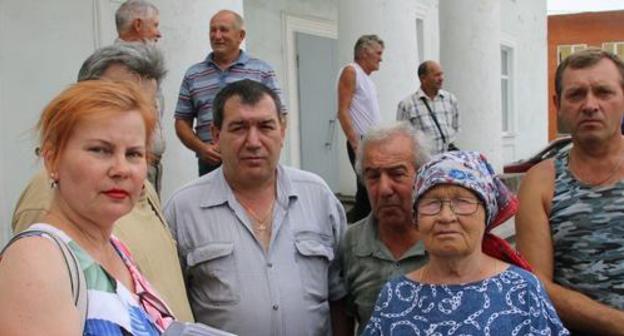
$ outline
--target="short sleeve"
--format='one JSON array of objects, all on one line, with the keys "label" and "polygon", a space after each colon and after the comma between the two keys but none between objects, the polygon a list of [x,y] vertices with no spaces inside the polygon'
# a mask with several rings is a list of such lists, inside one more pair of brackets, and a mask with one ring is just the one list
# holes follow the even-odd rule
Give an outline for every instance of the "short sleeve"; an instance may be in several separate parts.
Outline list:
[{"label": "short sleeve", "polygon": [[459,111],[457,98],[453,95],[451,95],[451,104],[453,109],[452,122],[452,126],[456,133],[459,132],[460,127],[459,116]]},{"label": "short sleeve", "polygon": [[180,119],[192,119],[196,117],[197,113],[194,108],[192,100],[190,82],[188,75],[186,75],[182,81],[179,92],[178,99],[174,116]]},{"label": "short sleeve", "polygon": [[397,109],[396,118],[397,121],[400,121],[409,120],[409,114],[406,110],[403,102],[399,102]]},{"label": "short sleeve", "polygon": [[341,245],[340,245],[344,238],[346,230],[346,215],[344,209],[339,201],[329,191],[327,196],[330,200],[330,210],[329,219],[331,223],[334,237],[334,253],[337,257],[331,262],[329,270],[329,290],[331,301],[336,301],[341,299],[346,296],[347,292],[345,286],[343,265],[340,253]]},{"label": "short sleeve", "polygon": [[284,96],[283,92],[280,87],[275,73],[273,69],[267,64],[267,69],[263,75],[263,84],[270,88],[279,98],[281,103],[281,114],[287,114],[287,103]]}]

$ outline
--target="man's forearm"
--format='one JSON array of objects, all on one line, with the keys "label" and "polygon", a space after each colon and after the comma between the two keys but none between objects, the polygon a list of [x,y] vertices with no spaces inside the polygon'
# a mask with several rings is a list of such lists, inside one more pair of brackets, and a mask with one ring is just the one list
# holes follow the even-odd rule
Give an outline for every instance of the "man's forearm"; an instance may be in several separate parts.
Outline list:
[{"label": "man's forearm", "polygon": [[598,302],[580,293],[549,281],[543,281],[546,289],[554,304],[557,311],[567,328],[579,332],[586,332],[597,335],[624,335],[624,312]]},{"label": "man's forearm", "polygon": [[175,123],[176,134],[184,146],[197,153],[201,152],[201,149],[204,144],[203,142],[192,129],[192,123],[190,126],[188,120],[182,120],[178,119]]},{"label": "man's forearm", "polygon": [[357,145],[359,139],[352,125],[352,122],[350,116],[347,116],[348,112],[339,111],[338,114],[338,118],[342,128],[348,141],[353,145]]}]

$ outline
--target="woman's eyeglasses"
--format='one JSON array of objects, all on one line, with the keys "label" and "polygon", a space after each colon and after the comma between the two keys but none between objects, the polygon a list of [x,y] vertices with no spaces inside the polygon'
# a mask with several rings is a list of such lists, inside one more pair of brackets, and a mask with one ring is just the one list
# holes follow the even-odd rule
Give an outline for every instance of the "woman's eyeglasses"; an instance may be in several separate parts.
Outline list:
[{"label": "woman's eyeglasses", "polygon": [[417,204],[416,209],[418,214],[430,216],[439,214],[441,211],[444,203],[448,203],[452,212],[457,215],[472,215],[477,211],[478,207],[481,202],[475,199],[465,198],[439,199],[437,198],[422,198]]}]

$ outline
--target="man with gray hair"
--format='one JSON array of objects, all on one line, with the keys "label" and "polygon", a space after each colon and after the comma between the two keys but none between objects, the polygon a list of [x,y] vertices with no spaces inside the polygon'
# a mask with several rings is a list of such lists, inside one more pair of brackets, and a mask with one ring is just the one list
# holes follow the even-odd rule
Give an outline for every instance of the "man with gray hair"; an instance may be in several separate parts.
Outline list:
[{"label": "man with gray hair", "polygon": [[348,228],[340,248],[339,257],[344,274],[346,292],[346,311],[350,318],[349,326],[353,328],[355,319],[358,325],[358,335],[362,332],[373,311],[377,296],[383,285],[390,279],[409,272],[423,265],[426,259],[424,247],[420,240],[413,220],[412,207],[412,192],[417,170],[428,160],[429,154],[422,133],[416,133],[408,123],[400,122],[387,126],[370,128],[359,143],[356,165],[357,173],[365,184],[367,189],[372,208],[371,214]]},{"label": "man with gray hair", "polygon": [[[167,303],[177,318],[183,321],[192,321],[193,318],[188,301],[176,250],[176,245],[167,227],[155,189],[149,181],[145,179],[144,192],[130,213],[115,222],[113,233],[127,245],[141,271]],[[117,43],[97,50],[84,62],[79,72],[78,81],[93,80],[131,81],[137,83],[147,97],[155,97],[157,84],[165,74],[161,54],[155,47],[140,43]],[[42,170],[33,177],[19,199],[13,215],[12,228],[15,233],[21,232],[33,224],[40,222],[49,209],[53,195],[45,170]]]},{"label": "man with gray hair", "polygon": [[[115,18],[118,37],[115,42],[116,44],[127,42],[140,42],[146,44],[154,45],[162,35],[159,29],[159,12],[157,7],[148,1],[142,0],[126,0],[118,9],[115,14]],[[164,98],[160,89],[160,80],[159,80],[156,94],[157,110],[157,124],[152,143],[153,143],[151,151],[153,159],[148,167],[148,178],[156,189],[157,193],[161,193],[162,167],[161,161],[166,148],[165,138],[163,133],[162,120],[164,112]],[[146,54],[145,57],[151,57],[157,53],[160,70],[164,71],[164,62],[161,54],[154,50],[149,50],[150,54]],[[146,68],[156,69],[152,65]],[[135,57],[128,60],[137,59]]]},{"label": "man with gray hair", "polygon": [[[356,42],[354,49],[354,62],[343,67],[338,82],[338,109],[337,116],[347,139],[347,151],[352,166],[354,166],[356,152],[361,138],[369,128],[378,124],[381,120],[377,95],[375,84],[370,77],[371,72],[378,71],[384,48],[384,42],[375,35],[363,35]],[[349,222],[354,222],[366,217],[371,210],[364,185],[358,179],[356,194],[355,205],[348,215]]]},{"label": "man with gray hair", "polygon": [[159,30],[159,12],[157,7],[148,1],[142,0],[128,0],[119,7],[115,14],[116,27],[119,40],[130,42],[135,42],[135,41],[156,43],[162,36]]},{"label": "man with gray hair", "polygon": [[[143,87],[152,89],[145,92],[153,95],[157,86],[159,85],[166,74],[165,63],[162,53],[155,47],[139,43],[116,43],[116,44],[99,49],[86,59],[80,69],[78,75],[78,81],[106,78],[111,73],[125,73]],[[155,99],[152,95],[150,98]]]},{"label": "man with gray hair", "polygon": [[116,74],[125,77],[134,81],[145,89],[155,103],[158,123],[154,133],[152,149],[150,147],[151,159],[148,166],[148,179],[159,193],[161,189],[162,167],[161,161],[165,146],[161,123],[162,117],[162,97],[158,90],[160,84],[166,73],[164,58],[162,54],[156,47],[138,42],[134,43],[118,42],[113,45],[99,49],[84,62],[78,74],[78,81],[89,79],[98,79],[102,77],[109,77]]}]

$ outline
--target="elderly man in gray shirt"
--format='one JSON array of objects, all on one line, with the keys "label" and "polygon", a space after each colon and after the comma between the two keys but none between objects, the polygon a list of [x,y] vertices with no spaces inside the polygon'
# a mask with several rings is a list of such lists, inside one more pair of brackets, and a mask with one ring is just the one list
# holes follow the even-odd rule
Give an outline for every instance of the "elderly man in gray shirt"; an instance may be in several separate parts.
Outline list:
[{"label": "elderly man in gray shirt", "polygon": [[356,164],[356,170],[365,183],[372,209],[371,214],[348,228],[345,238],[341,246],[339,258],[345,273],[345,286],[348,293],[346,299],[347,311],[351,318],[348,325],[351,329],[356,321],[359,326],[357,335],[361,333],[372,313],[379,291],[388,280],[411,271],[423,265],[426,260],[424,247],[419,238],[412,215],[412,191],[417,169],[428,160],[429,155],[423,140],[423,133],[416,133],[408,122],[400,122],[392,125],[372,128],[366,133],[359,146]]},{"label": "elderly man in gray shirt", "polygon": [[[285,135],[285,121],[281,115],[279,99],[272,90],[260,83],[244,79],[226,86],[215,98],[213,136],[223,159],[222,166],[175,192],[165,207],[165,215],[178,244],[178,251],[196,321],[240,335],[332,335],[331,303],[340,302],[346,293],[336,257],[338,245],[346,229],[344,209],[322,179],[310,173],[279,165],[278,161]],[[337,314],[332,304],[332,316]]]}]

